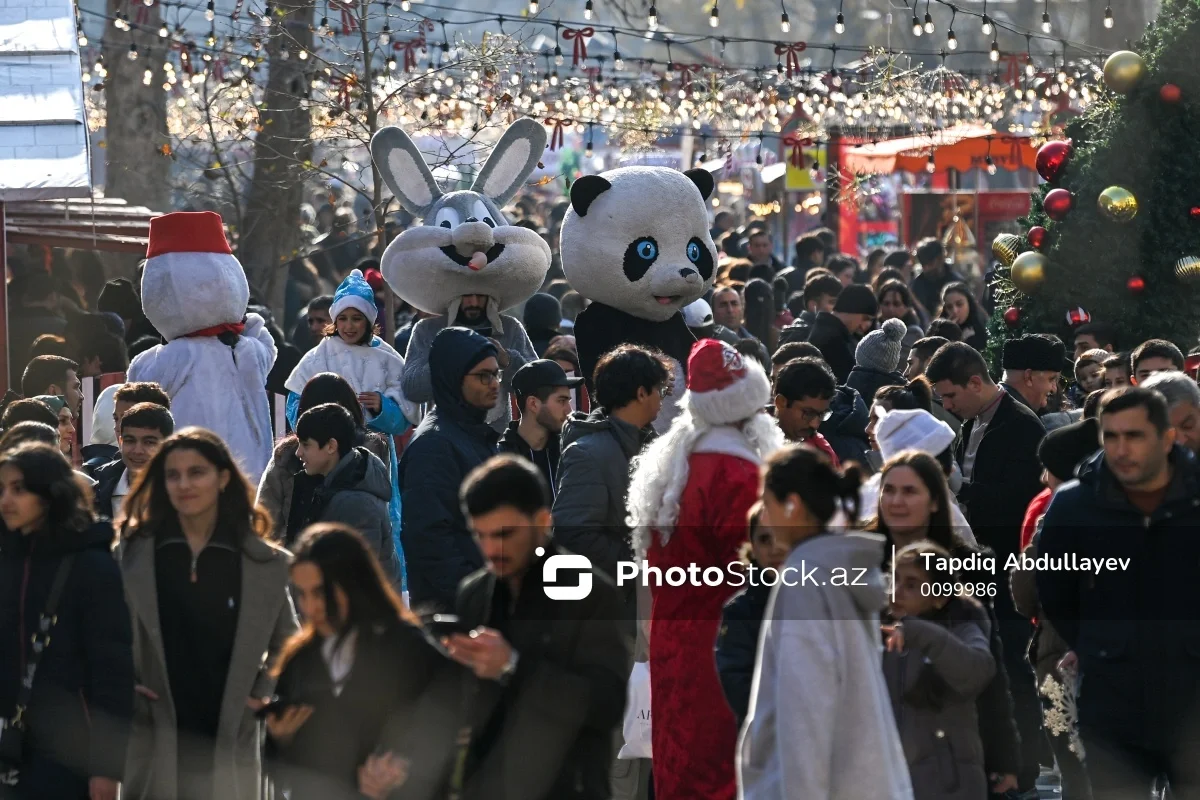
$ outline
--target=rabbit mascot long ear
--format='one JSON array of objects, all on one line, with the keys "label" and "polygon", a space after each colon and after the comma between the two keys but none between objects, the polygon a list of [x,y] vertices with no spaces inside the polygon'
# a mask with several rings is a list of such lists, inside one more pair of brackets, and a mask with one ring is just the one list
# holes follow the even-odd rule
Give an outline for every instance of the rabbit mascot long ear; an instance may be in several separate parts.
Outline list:
[{"label": "rabbit mascot long ear", "polygon": [[405,231],[388,246],[382,260],[382,273],[395,293],[421,311],[456,319],[462,295],[476,294],[489,296],[487,316],[497,332],[505,328],[499,312],[524,301],[541,287],[552,260],[549,246],[534,230],[510,225],[500,209],[511,200],[537,166],[548,139],[544,126],[530,119],[519,119],[504,132],[470,190],[443,193],[412,139],[398,127],[383,128],[372,139],[370,152],[383,178],[403,208],[423,220],[423,225]]}]

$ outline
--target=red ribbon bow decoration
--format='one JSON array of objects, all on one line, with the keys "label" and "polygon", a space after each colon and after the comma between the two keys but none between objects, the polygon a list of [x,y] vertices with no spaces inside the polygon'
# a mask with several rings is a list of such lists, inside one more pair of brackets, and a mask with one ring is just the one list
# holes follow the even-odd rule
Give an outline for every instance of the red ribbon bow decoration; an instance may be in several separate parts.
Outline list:
[{"label": "red ribbon bow decoration", "polygon": [[1015,89],[1021,89],[1022,70],[1022,66],[1030,62],[1030,58],[1028,54],[1016,53],[1011,53],[1003,56],[1003,60],[1006,64],[1005,81]]},{"label": "red ribbon bow decoration", "polygon": [[343,35],[347,35],[354,31],[358,31],[358,21],[352,12],[355,4],[356,0],[330,0],[330,4],[335,8],[339,9],[341,18],[341,29]]},{"label": "red ribbon bow decoration", "polygon": [[417,67],[417,51],[425,51],[427,44],[424,33],[422,33],[416,38],[405,41],[393,43],[393,50],[403,52],[403,67],[406,72],[410,72]]},{"label": "red ribbon bow decoration", "polygon": [[214,59],[211,63],[210,72],[213,78],[218,82],[223,81],[226,63],[226,59],[222,56]]},{"label": "red ribbon bow decoration", "polygon": [[587,39],[591,38],[595,33],[594,27],[585,27],[579,29],[565,28],[563,32],[563,38],[568,41],[573,41],[573,55],[572,66],[577,67],[588,58],[587,49]]},{"label": "red ribbon bow decoration", "polygon": [[780,44],[775,47],[775,52],[777,56],[786,56],[786,78],[791,79],[794,73],[800,70],[798,54],[805,51],[808,47],[804,41],[791,44]]},{"label": "red ribbon bow decoration", "polygon": [[139,26],[144,26],[148,24],[150,9],[153,4],[153,0],[149,5],[142,3],[135,3],[131,4],[136,8],[136,13],[133,15],[135,24]]},{"label": "red ribbon bow decoration", "polygon": [[549,143],[549,148],[552,152],[564,145],[564,128],[574,124],[572,119],[566,119],[546,118],[545,124],[552,127]]},{"label": "red ribbon bow decoration", "polygon": [[181,68],[186,74],[190,75],[194,74],[190,46],[189,44],[178,40],[173,40],[170,45],[170,49],[179,52],[179,57]]},{"label": "red ribbon bow decoration", "polygon": [[700,64],[681,64],[676,67],[679,73],[679,87],[681,91],[688,91],[691,87],[693,80],[704,67]]},{"label": "red ribbon bow decoration", "polygon": [[783,137],[783,144],[791,148],[789,156],[789,164],[796,169],[801,169],[805,166],[803,148],[809,146],[813,143],[811,139],[801,137],[794,133],[789,133]]}]

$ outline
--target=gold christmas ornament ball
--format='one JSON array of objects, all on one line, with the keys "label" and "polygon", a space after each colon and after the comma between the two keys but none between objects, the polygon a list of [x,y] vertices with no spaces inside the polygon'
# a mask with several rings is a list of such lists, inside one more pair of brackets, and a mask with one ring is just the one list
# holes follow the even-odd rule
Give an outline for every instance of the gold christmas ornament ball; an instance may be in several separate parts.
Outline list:
[{"label": "gold christmas ornament ball", "polygon": [[1200,258],[1193,256],[1186,256],[1179,259],[1175,264],[1175,275],[1180,281],[1188,283],[1200,283]]},{"label": "gold christmas ornament ball", "polygon": [[992,253],[999,262],[1006,267],[1010,267],[1016,259],[1021,241],[1019,236],[1009,233],[1001,233],[993,240],[992,247]]},{"label": "gold christmas ornament ball", "polygon": [[1113,91],[1120,94],[1126,94],[1133,90],[1137,85],[1147,75],[1147,66],[1141,56],[1134,52],[1126,50],[1114,52],[1106,61],[1103,68],[1105,84]]},{"label": "gold christmas ornament ball", "polygon": [[1120,186],[1109,186],[1098,196],[1098,206],[1102,215],[1111,222],[1126,223],[1134,219],[1138,212],[1138,200],[1132,192]]},{"label": "gold christmas ornament ball", "polygon": [[1041,287],[1045,280],[1048,266],[1048,259],[1040,253],[1031,251],[1023,253],[1016,258],[1011,267],[1010,277],[1019,290],[1026,294],[1033,294]]}]

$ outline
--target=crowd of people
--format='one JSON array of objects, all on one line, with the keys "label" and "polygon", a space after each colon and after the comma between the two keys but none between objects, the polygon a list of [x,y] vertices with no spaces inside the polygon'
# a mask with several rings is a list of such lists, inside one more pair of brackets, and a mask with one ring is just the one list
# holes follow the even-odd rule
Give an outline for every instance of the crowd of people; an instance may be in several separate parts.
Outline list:
[{"label": "crowd of people", "polygon": [[[841,253],[828,230],[801,236],[786,267],[765,224],[720,212],[711,231],[721,253],[712,290],[682,311],[694,339],[683,379],[664,352],[629,342],[606,352],[584,376],[571,327],[587,303],[555,269],[522,310],[494,316],[488,295],[463,294],[451,315],[410,314],[388,342],[379,334],[387,284],[359,258],[338,272],[335,292],[310,297],[290,338],[265,316],[263,390],[281,394],[290,432],[257,461],[217,432],[200,427],[178,393],[144,377],[146,358],[85,409],[80,379],[120,371],[161,343],[132,280],[107,283],[92,310],[65,315],[49,276],[22,276],[11,353],[27,353],[0,421],[0,798],[181,799],[292,797],[733,800],[1036,798],[1051,783],[1065,800],[1127,800],[1169,783],[1172,798],[1199,797],[1200,685],[1189,590],[1199,578],[1200,386],[1171,341],[1125,342],[1101,319],[1074,328],[1070,343],[1048,333],[1009,338],[994,371],[986,356],[991,308],[986,288],[959,274],[936,239],[858,260]],[[562,211],[529,203],[516,215],[554,242]],[[92,439],[81,443],[75,421],[93,414]],[[560,600],[569,580],[587,592]]]}]

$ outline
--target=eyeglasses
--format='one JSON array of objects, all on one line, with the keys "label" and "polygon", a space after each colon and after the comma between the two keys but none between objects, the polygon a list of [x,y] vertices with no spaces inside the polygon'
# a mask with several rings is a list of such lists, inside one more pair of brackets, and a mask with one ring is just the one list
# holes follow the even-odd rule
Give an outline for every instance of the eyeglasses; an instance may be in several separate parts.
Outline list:
[{"label": "eyeglasses", "polygon": [[664,398],[673,394],[673,390],[672,386],[668,383],[664,383],[657,387],[660,398]]},{"label": "eyeglasses", "polygon": [[489,387],[495,383],[499,383],[501,379],[501,371],[482,370],[480,371],[467,373],[467,377],[474,377],[483,387]]},{"label": "eyeglasses", "polygon": [[814,409],[800,408],[799,410],[802,417],[806,422],[821,421],[827,421],[832,415],[832,409],[821,411]]}]

